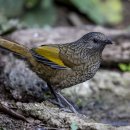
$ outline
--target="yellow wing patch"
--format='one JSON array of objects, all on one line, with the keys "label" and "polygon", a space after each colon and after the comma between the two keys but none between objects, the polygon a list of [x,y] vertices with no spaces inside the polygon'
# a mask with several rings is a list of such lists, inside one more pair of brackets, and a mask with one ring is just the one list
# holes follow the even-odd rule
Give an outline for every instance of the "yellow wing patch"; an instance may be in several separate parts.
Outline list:
[{"label": "yellow wing patch", "polygon": [[59,53],[59,48],[54,47],[50,46],[47,46],[45,45],[37,48],[35,48],[35,52],[39,55],[46,58],[47,59],[58,65],[64,67],[68,67],[66,66],[65,65],[61,59],[60,60]]}]

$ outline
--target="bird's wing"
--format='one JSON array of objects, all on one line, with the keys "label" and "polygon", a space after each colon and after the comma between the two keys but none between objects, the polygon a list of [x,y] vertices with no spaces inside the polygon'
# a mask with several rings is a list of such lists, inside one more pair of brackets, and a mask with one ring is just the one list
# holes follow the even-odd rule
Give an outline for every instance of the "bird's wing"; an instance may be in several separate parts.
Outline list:
[{"label": "bird's wing", "polygon": [[58,47],[59,46],[48,45],[44,45],[36,48],[31,49],[31,52],[33,56],[34,56],[36,60],[46,65],[52,67],[50,68],[59,69],[65,69],[70,68],[64,64],[59,55],[60,51]]}]

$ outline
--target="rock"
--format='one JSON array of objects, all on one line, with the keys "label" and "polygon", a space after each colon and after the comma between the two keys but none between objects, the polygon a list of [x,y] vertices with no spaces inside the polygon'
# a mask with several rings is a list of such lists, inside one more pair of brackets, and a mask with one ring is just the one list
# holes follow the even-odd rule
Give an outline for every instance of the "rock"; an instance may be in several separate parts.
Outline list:
[{"label": "rock", "polygon": [[[116,95],[119,96],[124,97],[130,99],[130,81],[127,76],[130,76],[130,73],[126,72],[128,73],[123,73],[121,74],[120,72],[112,71],[103,70],[98,72],[97,73],[94,78],[90,81],[90,86],[92,86],[95,91],[100,91],[101,88],[102,90],[105,89],[110,91]],[[95,86],[97,87],[94,87]]]},{"label": "rock", "polygon": [[86,99],[90,97],[92,97],[90,96],[94,93],[93,92],[89,84],[89,81],[86,81],[86,82],[73,86],[69,88],[67,88],[61,91],[65,94],[65,95],[73,100],[74,100],[78,98],[82,100],[85,98]]},{"label": "rock", "polygon": [[33,101],[35,98],[35,101],[43,101],[45,99],[45,95],[44,95],[48,88],[46,84],[46,82],[41,79],[33,72],[28,68],[26,63],[24,61],[16,59],[13,55],[9,55],[7,56],[3,56],[1,60],[3,60],[4,64],[4,68],[3,72],[4,82],[6,89],[10,91],[14,99],[21,101]]},{"label": "rock", "polygon": [[[27,103],[29,104],[26,103],[22,104],[17,104],[18,108],[23,110],[30,115],[39,119],[44,122],[48,121],[48,125],[52,125],[50,126],[62,129],[66,128],[66,130],[69,130],[73,122],[77,125],[78,129],[83,130],[119,130],[117,129],[121,130],[120,127],[117,128],[110,125],[99,123],[94,122],[96,121],[90,120],[85,116],[81,115],[76,115],[72,113],[61,112],[60,110],[56,108],[52,108],[49,106],[48,105],[50,104],[43,103]],[[127,130],[127,128],[130,128],[129,126],[127,127],[122,127],[121,126],[122,130]],[[46,104],[46,106],[44,105]]]}]

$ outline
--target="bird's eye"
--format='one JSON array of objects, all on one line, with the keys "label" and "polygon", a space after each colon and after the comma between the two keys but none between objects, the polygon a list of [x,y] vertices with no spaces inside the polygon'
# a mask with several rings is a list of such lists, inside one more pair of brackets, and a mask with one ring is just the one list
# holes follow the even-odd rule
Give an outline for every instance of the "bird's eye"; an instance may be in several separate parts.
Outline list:
[{"label": "bird's eye", "polygon": [[93,40],[96,44],[98,41],[98,39],[93,39]]}]

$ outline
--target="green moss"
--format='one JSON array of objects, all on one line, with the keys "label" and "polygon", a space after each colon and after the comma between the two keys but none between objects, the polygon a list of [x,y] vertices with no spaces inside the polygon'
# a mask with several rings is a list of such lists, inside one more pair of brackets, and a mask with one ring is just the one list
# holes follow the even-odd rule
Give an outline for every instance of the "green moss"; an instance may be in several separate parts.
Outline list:
[{"label": "green moss", "polygon": [[128,64],[121,63],[119,64],[118,65],[121,71],[125,72],[126,71],[130,71],[130,63]]}]

